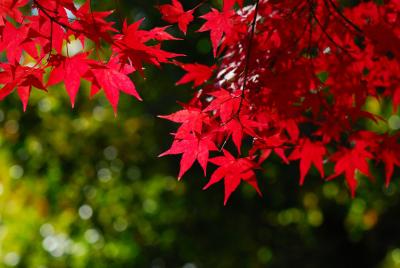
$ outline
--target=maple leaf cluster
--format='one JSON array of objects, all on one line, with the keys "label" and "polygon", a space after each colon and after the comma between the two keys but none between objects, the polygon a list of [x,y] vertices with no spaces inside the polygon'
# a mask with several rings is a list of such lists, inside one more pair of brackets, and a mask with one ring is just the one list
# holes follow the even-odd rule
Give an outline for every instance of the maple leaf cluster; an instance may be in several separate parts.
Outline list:
[{"label": "maple leaf cluster", "polygon": [[[50,86],[63,82],[73,107],[82,79],[91,83],[91,96],[102,90],[116,112],[120,91],[140,99],[134,84],[128,75],[137,71],[143,75],[143,64],[158,66],[162,64],[174,64],[186,72],[176,85],[192,83],[195,97],[178,112],[161,117],[179,124],[171,147],[161,155],[181,155],[179,179],[198,161],[206,176],[208,164],[215,165],[214,171],[204,189],[223,180],[225,187],[225,203],[243,180],[260,193],[255,172],[274,154],[287,164],[298,160],[302,185],[312,165],[322,177],[328,180],[343,175],[353,196],[357,187],[360,173],[372,179],[370,167],[372,161],[384,163],[387,185],[393,175],[395,166],[400,166],[399,134],[395,131],[373,132],[366,127],[366,120],[386,122],[383,118],[366,110],[365,105],[369,99],[390,100],[395,113],[400,103],[400,0],[370,1],[352,1],[352,5],[336,0],[255,0],[247,6],[243,0],[223,0],[221,6],[214,6],[202,0],[190,9],[186,9],[179,0],[157,6],[164,20],[168,25],[147,30],[140,29],[141,20],[130,24],[124,22],[121,30],[116,29],[113,23],[107,20],[112,11],[93,11],[89,0],[79,7],[71,0],[5,0],[0,5],[0,50],[7,58],[0,65],[0,100],[16,90],[26,110],[31,89],[46,90]],[[184,37],[195,19],[203,24],[195,31],[209,33],[215,64],[211,66],[193,62],[184,63],[176,59],[184,55],[166,51],[161,48],[164,41],[179,39],[166,31],[175,23]],[[19,8],[32,4],[31,15],[23,14]],[[109,48],[108,58],[102,51]]]},{"label": "maple leaf cluster", "polygon": [[[97,12],[92,10],[90,1],[86,1],[83,5],[78,6],[71,0],[35,0],[31,3],[24,0],[8,0],[0,2],[0,49],[6,56],[7,61],[1,63],[0,83],[4,86],[0,89],[0,101],[16,89],[26,111],[27,105],[30,93],[33,88],[47,91],[47,87],[63,82],[73,107],[81,84],[81,78],[91,83],[91,97],[102,90],[116,113],[120,91],[141,100],[133,82],[128,75],[137,71],[143,73],[143,62],[155,65],[169,61],[178,55],[161,49],[162,41],[174,39],[164,28],[157,28],[147,31],[139,29],[141,20],[129,25],[125,22],[122,31],[115,29],[113,23],[106,20],[113,11]],[[23,15],[18,9],[31,4],[31,14]],[[107,47],[111,51],[108,57],[101,56]]]},{"label": "maple leaf cluster", "polygon": [[[179,124],[171,148],[161,155],[182,154],[179,178],[197,161],[206,173],[207,163],[217,166],[205,188],[223,179],[225,187],[225,202],[242,181],[249,184],[259,192],[255,173],[274,153],[286,164],[299,160],[300,184],[303,184],[311,166],[315,167],[321,177],[330,180],[343,174],[353,197],[357,188],[360,172],[371,179],[370,161],[384,162],[387,185],[390,181],[396,166],[400,166],[399,134],[395,132],[375,133],[366,128],[365,120],[384,121],[380,116],[370,113],[364,108],[367,100],[374,98],[380,101],[387,99],[391,100],[395,112],[400,102],[400,53],[400,1],[361,2],[353,6],[345,6],[335,0],[281,1],[259,1],[249,6],[243,6],[243,1],[225,0],[221,9],[212,8],[208,13],[199,17],[205,21],[199,31],[209,31],[214,56],[220,60],[220,65],[209,67],[197,64],[187,64],[182,67],[187,73],[177,84],[192,82],[197,92],[189,104],[184,105],[181,111],[163,117]],[[325,170],[333,170],[326,175]],[[210,153],[217,156],[209,158]]]}]

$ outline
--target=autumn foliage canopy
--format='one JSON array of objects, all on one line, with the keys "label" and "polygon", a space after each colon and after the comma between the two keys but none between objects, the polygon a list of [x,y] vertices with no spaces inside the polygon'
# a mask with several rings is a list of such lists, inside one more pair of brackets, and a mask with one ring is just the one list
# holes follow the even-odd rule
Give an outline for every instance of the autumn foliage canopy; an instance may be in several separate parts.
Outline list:
[{"label": "autumn foliage canopy", "polygon": [[[326,181],[343,176],[353,196],[360,179],[359,173],[372,180],[371,167],[382,164],[388,185],[396,167],[400,165],[399,133],[395,131],[374,132],[367,128],[367,121],[387,121],[364,107],[369,99],[390,103],[394,114],[400,104],[400,0],[360,1],[316,0],[224,0],[220,5],[205,1],[181,1],[177,0],[156,6],[166,24],[149,30],[141,29],[141,20],[130,24],[125,21],[119,30],[108,18],[112,11],[93,11],[89,0],[79,6],[71,0],[3,0],[0,4],[0,50],[3,54],[3,60],[0,64],[0,100],[16,91],[26,111],[31,90],[45,90],[53,85],[63,82],[73,107],[83,78],[90,83],[91,96],[102,90],[116,113],[120,92],[131,95],[140,101],[139,93],[129,75],[135,72],[143,74],[143,66],[154,65],[162,68],[162,64],[171,64],[186,71],[177,84],[192,83],[194,98],[175,113],[161,117],[178,124],[171,147],[161,155],[181,155],[179,179],[198,161],[205,174],[210,163],[214,168],[204,189],[223,180],[225,188],[225,203],[241,182],[249,183],[260,194],[256,174],[274,154],[285,163],[299,162],[299,181],[303,184],[312,165]],[[209,32],[215,64],[211,66],[187,61],[183,55],[166,51],[162,48],[163,42],[184,42],[187,31]],[[180,30],[179,36],[173,36],[170,30],[173,26]],[[193,21],[202,23],[201,28],[190,28]]]}]

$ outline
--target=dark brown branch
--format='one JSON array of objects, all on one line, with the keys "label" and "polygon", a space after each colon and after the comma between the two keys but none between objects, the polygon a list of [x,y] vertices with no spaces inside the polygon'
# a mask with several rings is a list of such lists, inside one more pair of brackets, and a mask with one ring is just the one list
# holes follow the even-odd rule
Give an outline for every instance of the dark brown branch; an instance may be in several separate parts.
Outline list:
[{"label": "dark brown branch", "polygon": [[340,45],[334,40],[333,39],[326,30],[324,26],[321,23],[315,14],[315,13],[311,8],[311,12],[310,10],[312,16],[318,25],[321,29],[324,34],[328,39],[331,42],[337,47],[339,48],[349,55],[350,55],[349,51],[345,48]]},{"label": "dark brown branch", "polygon": [[[50,21],[55,23],[59,25],[67,30],[70,30],[74,32],[79,33],[86,34],[85,32],[81,30],[75,29],[69,25],[66,24],[58,20],[54,17],[48,13],[47,8],[46,8],[42,6],[35,0],[33,0],[34,5],[41,11],[42,11],[44,15],[50,19]],[[52,12],[54,12],[53,10]]]},{"label": "dark brown branch", "polygon": [[259,0],[256,0],[254,14],[254,16],[251,27],[251,31],[248,39],[248,43],[246,56],[246,60],[244,70],[244,74],[242,88],[241,97],[237,114],[239,114],[241,108],[243,103],[243,100],[245,96],[245,91],[246,89],[249,72],[249,68],[251,53],[256,25],[258,13],[259,5]]},{"label": "dark brown branch", "polygon": [[362,34],[363,32],[362,30],[349,19],[343,14],[333,1],[334,0],[324,0],[325,5],[327,2],[325,1],[328,1],[331,5],[336,13],[346,22],[353,28],[358,32]]}]

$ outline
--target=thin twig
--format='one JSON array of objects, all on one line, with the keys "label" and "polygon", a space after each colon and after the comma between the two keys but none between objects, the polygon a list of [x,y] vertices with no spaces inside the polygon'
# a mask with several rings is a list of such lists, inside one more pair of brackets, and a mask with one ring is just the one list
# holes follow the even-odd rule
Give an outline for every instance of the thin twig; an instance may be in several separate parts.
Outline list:
[{"label": "thin twig", "polygon": [[337,43],[329,34],[319,20],[315,14],[313,10],[311,10],[311,14],[314,19],[318,25],[321,29],[324,34],[328,39],[331,42],[337,47],[341,49],[344,52],[349,55],[351,55],[349,51],[345,48]]},{"label": "thin twig", "polygon": [[[327,0],[332,6],[335,12],[345,21],[358,32],[361,33],[363,33],[363,31],[349,19],[342,13],[333,1],[334,0]],[[324,1],[326,4],[326,0]]]},{"label": "thin twig", "polygon": [[[248,43],[246,59],[244,70],[244,74],[242,88],[241,97],[237,114],[239,114],[241,108],[243,103],[243,100],[245,96],[245,92],[247,84],[248,77],[249,71],[249,66],[251,54],[251,52],[254,36],[255,31],[259,5],[259,0],[256,0],[254,13],[254,17],[252,22],[251,31],[249,36]],[[240,121],[240,116],[239,119]]]},{"label": "thin twig", "polygon": [[83,34],[87,34],[85,31],[77,29],[75,29],[69,25],[66,24],[58,20],[54,17],[48,13],[48,11],[35,0],[33,0],[33,2],[39,10],[43,12],[44,15],[50,19],[50,21],[51,21],[63,27],[67,30],[70,30],[74,32]]}]

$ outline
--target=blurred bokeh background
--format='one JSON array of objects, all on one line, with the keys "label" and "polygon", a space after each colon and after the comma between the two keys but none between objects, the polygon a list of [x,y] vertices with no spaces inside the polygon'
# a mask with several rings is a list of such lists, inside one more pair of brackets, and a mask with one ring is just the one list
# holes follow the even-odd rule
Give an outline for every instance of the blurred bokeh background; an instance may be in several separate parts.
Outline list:
[{"label": "blurred bokeh background", "polygon": [[[200,190],[206,182],[199,167],[195,167],[179,183],[176,179],[180,157],[156,157],[168,148],[172,139],[169,133],[175,130],[173,123],[158,119],[157,115],[170,113],[178,109],[177,100],[187,101],[194,92],[188,87],[173,85],[182,74],[180,69],[164,65],[162,69],[146,68],[146,78],[133,77],[144,102],[139,102],[128,96],[122,96],[117,118],[102,94],[88,101],[88,86],[84,82],[75,108],[71,109],[68,98],[62,85],[52,87],[48,94],[35,91],[27,109],[24,114],[16,94],[0,103],[0,267],[182,267],[186,268],[213,267],[400,267],[400,229],[399,172],[396,173],[389,188],[383,188],[381,167],[374,168],[376,179],[374,183],[360,177],[361,185],[355,199],[350,198],[342,178],[329,182],[323,182],[316,173],[308,177],[304,186],[298,187],[298,165],[286,166],[277,159],[272,159],[257,176],[264,196],[260,197],[244,184],[232,196],[227,206],[223,207],[223,185],[219,184],[206,191]],[[93,1],[97,10],[117,9],[113,18],[118,25],[125,16],[131,22],[146,17],[143,27],[164,26],[154,6],[159,2],[152,0],[121,1],[117,4],[112,1]],[[164,49],[188,54],[188,60],[208,64],[212,62],[207,34],[195,33],[199,26],[194,23],[185,41],[171,42]],[[400,117],[392,114],[387,104],[371,100],[366,107],[380,113],[390,121],[388,125],[370,125],[377,130],[389,127],[396,131],[400,126]],[[194,7],[197,1],[187,1],[187,7]],[[171,28],[171,32],[181,36],[177,29]]]}]

